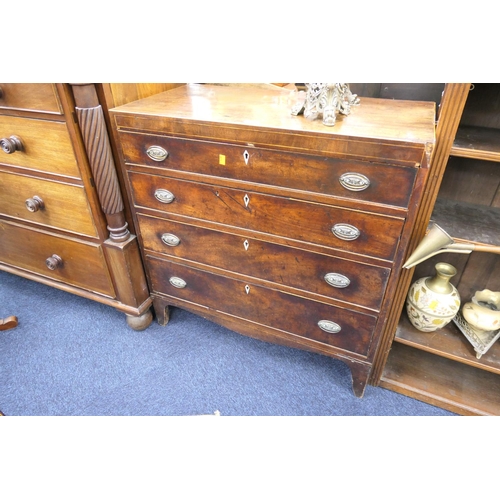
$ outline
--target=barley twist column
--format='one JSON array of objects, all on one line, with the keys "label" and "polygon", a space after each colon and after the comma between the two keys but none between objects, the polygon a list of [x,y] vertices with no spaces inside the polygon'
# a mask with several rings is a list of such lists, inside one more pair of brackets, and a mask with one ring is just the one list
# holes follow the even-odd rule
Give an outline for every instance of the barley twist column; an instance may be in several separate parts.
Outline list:
[{"label": "barley twist column", "polygon": [[72,84],[76,105],[75,109],[97,191],[100,203],[106,218],[111,239],[117,241],[125,241],[130,235],[124,215],[124,207],[117,176],[110,143],[102,108],[99,102],[94,86],[90,84]]}]

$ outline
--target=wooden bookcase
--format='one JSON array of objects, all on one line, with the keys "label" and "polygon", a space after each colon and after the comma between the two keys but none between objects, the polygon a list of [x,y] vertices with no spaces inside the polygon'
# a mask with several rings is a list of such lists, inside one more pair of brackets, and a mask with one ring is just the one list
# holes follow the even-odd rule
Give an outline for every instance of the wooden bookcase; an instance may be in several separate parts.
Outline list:
[{"label": "wooden bookcase", "polygon": [[[374,371],[372,383],[463,415],[500,415],[500,343],[496,342],[487,353],[478,358],[471,344],[453,323],[433,333],[423,333],[413,328],[407,318],[404,303],[409,285],[418,278],[432,275],[436,262],[447,262],[454,265],[459,272],[451,281],[458,288],[463,304],[469,301],[475,292],[486,288],[496,291],[500,290],[500,254],[474,252],[469,255],[446,253],[431,258],[402,275],[399,286],[400,294],[394,305],[393,322],[389,321],[387,327],[395,331],[394,341],[379,353],[379,362]],[[435,221],[457,241],[466,241],[500,245],[500,84],[492,83],[473,84],[446,84],[442,97],[436,131],[436,146],[431,164],[432,173],[427,190],[428,196],[420,208],[419,223],[415,226],[413,247],[422,239],[429,219]]]}]

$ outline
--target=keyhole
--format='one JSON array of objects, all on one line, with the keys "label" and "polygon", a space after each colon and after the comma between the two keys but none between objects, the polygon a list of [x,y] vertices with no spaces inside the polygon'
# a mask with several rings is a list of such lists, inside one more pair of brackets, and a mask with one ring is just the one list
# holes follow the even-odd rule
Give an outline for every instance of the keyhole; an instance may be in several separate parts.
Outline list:
[{"label": "keyhole", "polygon": [[247,249],[248,251],[249,245],[249,244],[248,240],[245,240],[243,244],[246,251]]},{"label": "keyhole", "polygon": [[246,193],[244,197],[243,200],[244,198],[245,207],[248,207],[250,199],[249,198],[247,194]]},{"label": "keyhole", "polygon": [[248,165],[249,158],[250,156],[247,150],[245,150],[243,154],[244,160],[246,165]]},{"label": "keyhole", "polygon": [[249,285],[245,285],[245,291],[248,295],[250,291],[250,289]]}]

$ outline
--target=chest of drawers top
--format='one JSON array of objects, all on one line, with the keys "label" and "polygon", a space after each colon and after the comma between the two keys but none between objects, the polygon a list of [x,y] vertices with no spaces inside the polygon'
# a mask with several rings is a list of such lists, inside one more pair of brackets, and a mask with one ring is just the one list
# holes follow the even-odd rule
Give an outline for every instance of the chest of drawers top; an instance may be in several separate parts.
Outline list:
[{"label": "chest of drawers top", "polygon": [[269,147],[299,152],[311,152],[344,158],[376,159],[411,166],[421,165],[423,153],[430,153],[434,140],[435,105],[429,102],[396,101],[368,98],[362,98],[360,106],[352,107],[350,116],[339,115],[336,124],[332,127],[324,126],[320,118],[312,121],[291,114],[294,96],[291,91],[269,85],[257,86],[189,84],[157,95],[121,106],[112,110],[118,129],[170,134],[179,137],[187,137],[217,141],[221,140],[258,147]]}]

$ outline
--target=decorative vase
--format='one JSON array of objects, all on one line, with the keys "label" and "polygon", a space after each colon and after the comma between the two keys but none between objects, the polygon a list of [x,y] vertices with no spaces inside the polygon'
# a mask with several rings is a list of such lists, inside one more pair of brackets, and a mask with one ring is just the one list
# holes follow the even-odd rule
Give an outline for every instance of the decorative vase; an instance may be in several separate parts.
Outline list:
[{"label": "decorative vase", "polygon": [[495,331],[500,329],[500,292],[496,292],[486,289],[481,291],[477,291],[470,302],[466,303],[462,310],[462,315],[469,325],[477,332],[488,332]]},{"label": "decorative vase", "polygon": [[458,312],[460,307],[460,297],[457,290],[450,280],[457,272],[455,267],[446,263],[437,263],[435,267],[436,271],[435,276],[420,278],[411,286],[407,297],[406,308],[409,319],[413,326],[419,330],[425,332],[432,332],[446,326],[455,316]]}]

